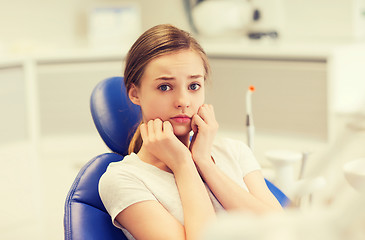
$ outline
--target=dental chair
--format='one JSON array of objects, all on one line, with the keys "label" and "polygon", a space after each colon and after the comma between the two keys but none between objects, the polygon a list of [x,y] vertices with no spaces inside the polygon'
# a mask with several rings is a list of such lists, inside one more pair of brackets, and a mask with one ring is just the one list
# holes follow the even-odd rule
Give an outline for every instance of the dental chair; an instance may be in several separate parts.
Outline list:
[{"label": "dental chair", "polygon": [[[111,219],[104,206],[99,196],[98,189],[98,183],[101,176],[111,162],[120,161],[128,154],[128,149],[129,141],[131,137],[130,130],[136,128],[140,120],[141,115],[139,106],[134,105],[128,98],[122,77],[113,77],[101,81],[94,89],[91,96],[90,105],[93,120],[98,131],[102,139],[112,152],[99,155],[94,158],[84,165],[79,172],[70,189],[65,202],[64,217],[64,228],[65,240],[86,240],[101,239],[105,240],[120,239],[127,239],[121,230],[113,226]],[[268,186],[283,207],[289,205],[289,199],[274,185],[269,181],[265,179]]]}]

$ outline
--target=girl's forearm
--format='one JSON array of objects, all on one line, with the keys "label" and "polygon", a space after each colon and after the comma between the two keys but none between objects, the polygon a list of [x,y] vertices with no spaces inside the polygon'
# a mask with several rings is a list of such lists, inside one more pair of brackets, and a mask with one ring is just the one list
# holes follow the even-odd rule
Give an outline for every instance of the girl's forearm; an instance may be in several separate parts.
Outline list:
[{"label": "girl's forearm", "polygon": [[184,223],[186,239],[198,239],[201,232],[209,220],[212,220],[215,216],[215,212],[206,188],[193,162],[191,161],[184,164],[174,171],[175,180],[178,188],[183,208],[184,218]]},{"label": "girl's forearm", "polygon": [[251,193],[245,190],[231,179],[223,172],[211,161],[205,161],[199,165],[199,170],[200,174],[218,200],[226,210],[239,210],[239,209],[252,211],[256,213],[263,213],[275,210],[281,210],[281,207],[278,203],[263,199],[259,199],[251,194]]}]

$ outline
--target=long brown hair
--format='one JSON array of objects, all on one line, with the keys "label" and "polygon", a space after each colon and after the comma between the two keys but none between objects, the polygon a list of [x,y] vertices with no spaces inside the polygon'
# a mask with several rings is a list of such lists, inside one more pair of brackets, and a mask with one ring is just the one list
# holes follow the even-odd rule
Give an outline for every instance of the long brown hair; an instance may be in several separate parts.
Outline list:
[{"label": "long brown hair", "polygon": [[[153,27],[149,29],[140,36],[132,46],[127,55],[126,60],[126,64],[124,74],[124,82],[127,92],[128,93],[132,85],[140,88],[141,79],[147,64],[157,57],[181,50],[192,50],[199,54],[202,59],[205,71],[204,80],[208,78],[210,71],[207,55],[197,41],[187,32],[168,24],[161,24]],[[138,153],[143,143],[140,133],[138,126],[129,145],[128,154],[133,152]]]}]

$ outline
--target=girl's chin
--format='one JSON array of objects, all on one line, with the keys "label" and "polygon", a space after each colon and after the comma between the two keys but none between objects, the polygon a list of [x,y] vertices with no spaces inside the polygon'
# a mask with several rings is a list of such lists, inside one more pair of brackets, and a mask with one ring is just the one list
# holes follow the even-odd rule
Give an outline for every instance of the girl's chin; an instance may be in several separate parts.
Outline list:
[{"label": "girl's chin", "polygon": [[192,129],[190,128],[192,127],[190,127],[174,126],[174,134],[177,136],[182,136],[189,135]]}]

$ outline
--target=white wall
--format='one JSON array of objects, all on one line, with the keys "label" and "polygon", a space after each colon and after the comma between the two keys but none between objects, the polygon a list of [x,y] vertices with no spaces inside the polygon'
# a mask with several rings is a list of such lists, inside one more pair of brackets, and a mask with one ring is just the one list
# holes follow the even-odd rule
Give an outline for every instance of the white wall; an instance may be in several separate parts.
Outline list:
[{"label": "white wall", "polygon": [[[364,0],[281,0],[284,11],[284,24],[283,22],[284,35],[289,38],[296,39],[311,39],[315,38],[328,41],[339,39],[347,40],[355,36],[357,30],[355,21],[356,19],[355,15],[359,16],[364,9],[356,8]],[[361,34],[365,34],[365,28]]]},{"label": "white wall", "polygon": [[183,8],[183,1],[177,0],[137,0],[133,1],[129,0],[64,0],[60,1],[56,0],[16,0],[10,1],[4,0],[0,0],[0,55],[1,53],[1,44],[13,51],[28,51],[35,47],[47,45],[56,45],[62,42],[62,45],[83,43],[87,37],[87,20],[88,10],[93,6],[97,4],[122,4],[126,2],[133,2],[139,4],[141,8],[142,26],[143,29],[159,23],[171,23],[187,30],[188,25]]},{"label": "white wall", "polygon": [[27,1],[21,0],[15,0],[11,1],[1,0],[0,17],[0,40],[5,44],[10,44],[12,47],[16,45],[29,43],[42,42],[50,42],[54,41],[61,42],[70,42],[75,40],[75,38],[78,34],[78,12],[84,0],[75,1],[69,0],[58,1],[54,0],[44,1],[46,0],[31,0]]},{"label": "white wall", "polygon": [[[53,43],[72,44],[83,42],[87,36],[87,14],[90,7],[96,4],[119,4],[127,2],[132,2],[140,4],[143,30],[160,23],[171,23],[189,31],[188,21],[183,10],[183,0],[76,0],[65,0],[61,1],[53,0],[0,0],[0,55],[1,53],[1,44],[9,46],[14,50],[26,50],[33,45],[40,46]],[[282,36],[292,40],[315,39],[328,40],[349,38],[354,34],[356,26],[354,16],[365,9],[355,9],[356,4],[364,6],[363,0],[253,0],[254,4],[260,7],[263,13],[262,25],[276,25]]]}]

